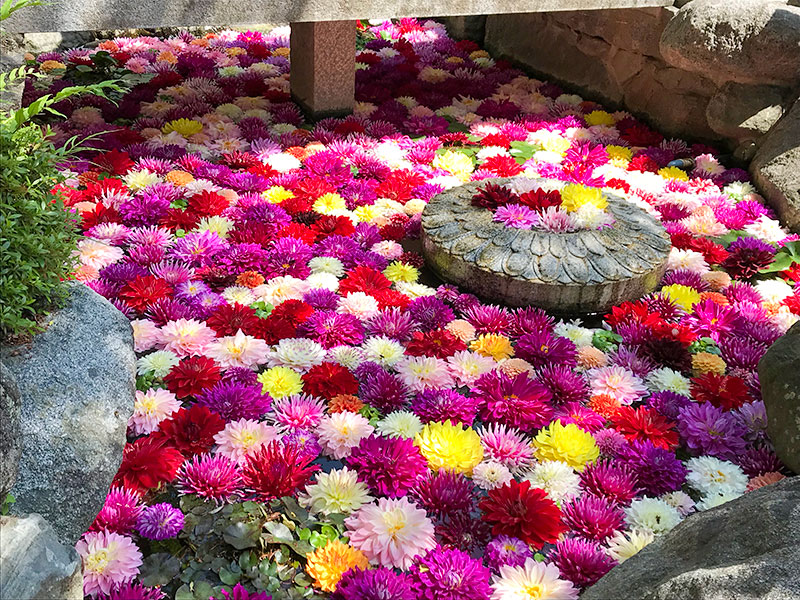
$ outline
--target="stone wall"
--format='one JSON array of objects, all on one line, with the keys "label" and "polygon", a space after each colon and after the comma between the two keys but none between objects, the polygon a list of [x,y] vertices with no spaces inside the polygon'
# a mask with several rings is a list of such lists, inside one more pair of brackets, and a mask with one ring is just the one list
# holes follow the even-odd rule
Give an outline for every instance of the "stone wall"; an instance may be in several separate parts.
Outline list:
[{"label": "stone wall", "polygon": [[[697,40],[688,40],[675,24],[682,19],[692,28],[697,22],[697,13],[713,15],[699,26],[701,32],[721,40],[729,23],[719,22],[720,6],[739,11],[734,18],[761,4],[783,17],[789,30],[800,23],[800,10],[788,7],[777,9],[786,2],[747,0],[694,0],[669,7],[592,11],[555,12],[517,15],[489,15],[485,21],[484,46],[496,56],[505,57],[543,77],[561,82],[569,88],[613,107],[624,108],[646,119],[667,134],[720,143],[743,159],[750,159],[755,149],[755,143],[783,114],[796,96],[800,78],[781,82],[762,74],[760,69],[750,67],[751,77],[747,83],[739,83],[720,67],[714,57],[693,63],[664,45],[676,42],[691,46]],[[800,46],[795,47],[794,40],[783,38],[785,53],[800,55]],[[773,55],[763,50],[754,59],[769,61]],[[754,21],[751,25],[752,37],[758,37],[758,25]],[[731,51],[723,42],[717,52]]]}]

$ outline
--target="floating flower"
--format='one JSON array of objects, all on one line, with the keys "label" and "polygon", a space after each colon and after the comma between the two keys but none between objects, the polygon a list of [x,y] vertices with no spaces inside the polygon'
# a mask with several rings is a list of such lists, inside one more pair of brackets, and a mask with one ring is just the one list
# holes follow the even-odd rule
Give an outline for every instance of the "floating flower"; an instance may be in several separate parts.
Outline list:
[{"label": "floating flower", "polygon": [[330,592],[335,591],[338,583],[345,572],[352,569],[366,569],[368,565],[368,560],[364,553],[338,540],[329,540],[324,547],[316,549],[306,556],[307,565],[306,572],[313,578],[315,585],[323,591]]},{"label": "floating flower", "polygon": [[443,423],[430,423],[424,426],[421,432],[416,435],[414,442],[428,463],[429,467],[435,470],[442,468],[470,475],[473,469],[483,458],[483,450],[480,437],[472,428],[454,424],[448,420]]}]

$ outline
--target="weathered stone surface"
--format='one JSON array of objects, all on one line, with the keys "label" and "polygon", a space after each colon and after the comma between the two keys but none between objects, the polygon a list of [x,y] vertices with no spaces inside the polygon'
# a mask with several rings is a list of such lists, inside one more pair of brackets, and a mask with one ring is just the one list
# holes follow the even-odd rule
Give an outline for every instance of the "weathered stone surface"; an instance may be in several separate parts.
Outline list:
[{"label": "weathered stone surface", "polygon": [[620,302],[636,298],[655,290],[663,274],[671,244],[663,226],[643,210],[615,196],[607,194],[608,209],[617,221],[612,228],[558,234],[533,230],[516,230],[512,232],[502,224],[493,222],[491,211],[469,204],[477,187],[489,182],[501,184],[510,183],[509,177],[465,184],[438,195],[427,204],[422,216],[422,249],[428,265],[443,279],[466,288],[485,299],[515,306],[536,305],[558,313],[587,313],[603,311]]},{"label": "weathered stone surface", "polygon": [[471,16],[463,16],[441,17],[440,19],[445,25],[450,36],[459,40],[471,40],[482,45],[484,40],[485,33],[486,15],[475,15]]},{"label": "weathered stone surface", "polygon": [[291,68],[290,81],[293,98],[305,111],[315,118],[322,118],[349,114],[354,107],[356,21],[329,21],[312,23],[293,23],[291,29]]},{"label": "weathered stone surface", "polygon": [[2,360],[15,377],[20,391],[22,407],[20,420],[22,449],[18,479],[12,491],[18,500],[13,509],[21,513],[32,512],[41,514],[50,521],[63,542],[73,544],[89,526],[104,503],[107,491],[121,461],[127,422],[132,412],[135,388],[135,355],[133,351],[131,327],[127,319],[105,299],[83,285],[76,284],[71,287],[68,305],[51,315],[47,329],[36,336],[29,347],[3,347]]},{"label": "weathered stone surface", "polygon": [[719,137],[709,126],[705,116],[708,101],[717,89],[716,84],[699,74],[671,67],[660,57],[658,44],[662,30],[675,12],[669,8],[652,8],[609,11],[583,11],[517,15],[491,15],[487,16],[485,45],[494,55],[506,57],[548,78],[558,81],[590,98],[639,114],[669,135],[711,138]]},{"label": "weathered stone surface", "polygon": [[758,370],[763,400],[766,407],[768,419],[768,433],[778,455],[785,464],[796,473],[800,474],[800,323],[797,323],[772,345],[759,363]]},{"label": "weathered stone surface", "polygon": [[334,3],[324,0],[309,0],[301,2],[289,2],[282,0],[240,0],[236,3],[225,0],[145,0],[138,2],[123,0],[96,0],[81,2],[70,0],[54,0],[43,6],[18,12],[4,24],[9,31],[24,32],[89,30],[152,27],[177,27],[193,25],[233,26],[267,22],[282,23],[404,17],[420,17],[493,14],[569,10],[606,9],[663,6],[671,5],[674,0],[460,0],[440,1],[418,0],[343,0]]},{"label": "weathered stone surface", "polygon": [[633,557],[616,567],[582,595],[581,600],[771,600],[796,600],[800,595],[800,578],[796,572],[800,560],[800,477],[793,477],[744,495],[719,507],[692,515],[666,535],[657,539]]},{"label": "weathered stone surface", "polygon": [[0,587],[3,599],[16,600],[83,600],[83,581],[80,557],[74,549],[59,542],[51,525],[38,514],[32,514],[25,517],[12,516],[0,517]]},{"label": "weathered stone surface", "polygon": [[796,86],[800,80],[800,9],[789,6],[784,1],[772,0],[695,0],[683,6],[664,29],[660,43],[661,54],[668,63],[683,69],[700,73],[720,83],[731,81],[743,83],[772,83]]},{"label": "weathered stone surface", "polygon": [[19,460],[21,453],[21,446],[19,433],[20,429],[20,394],[14,377],[4,364],[0,361],[0,503],[5,498],[16,480]]},{"label": "weathered stone surface", "polygon": [[774,86],[740,84],[731,82],[724,85],[711,99],[707,107],[706,114],[710,127],[720,135],[739,140],[760,138],[764,134],[780,119],[784,112],[784,106],[787,100],[787,92],[785,88]]},{"label": "weathered stone surface", "polygon": [[764,137],[759,143],[759,147],[750,165],[750,173],[761,192],[776,211],[783,222],[793,231],[800,232],[800,102],[796,101],[787,113]]},{"label": "weathered stone surface", "polygon": [[[0,72],[6,73],[24,64],[24,37],[20,34],[10,34],[0,30]],[[24,80],[19,80],[18,82],[8,85],[5,91],[0,94],[0,111],[12,111],[19,108],[24,88]]]}]

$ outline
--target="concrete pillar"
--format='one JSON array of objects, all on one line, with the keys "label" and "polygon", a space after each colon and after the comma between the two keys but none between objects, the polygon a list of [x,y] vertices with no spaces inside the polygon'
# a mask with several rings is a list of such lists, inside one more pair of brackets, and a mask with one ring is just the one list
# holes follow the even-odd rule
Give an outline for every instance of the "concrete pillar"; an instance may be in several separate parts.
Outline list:
[{"label": "concrete pillar", "polygon": [[350,114],[354,106],[355,76],[355,55],[356,21],[304,22],[291,23],[291,69],[290,73],[291,91],[294,100],[299,104],[309,117],[316,119]]}]

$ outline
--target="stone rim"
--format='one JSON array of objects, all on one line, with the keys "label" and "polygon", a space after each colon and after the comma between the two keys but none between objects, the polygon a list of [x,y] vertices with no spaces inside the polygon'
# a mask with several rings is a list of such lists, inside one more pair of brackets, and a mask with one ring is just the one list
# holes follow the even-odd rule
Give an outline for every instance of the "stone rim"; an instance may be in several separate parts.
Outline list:
[{"label": "stone rim", "polygon": [[[617,196],[604,192],[610,212],[617,221],[611,228],[564,233],[555,233],[508,228],[492,221],[491,211],[471,205],[470,200],[477,187],[489,182],[501,185],[511,182],[516,178],[497,178],[470,183],[438,195],[429,202],[422,214],[422,239],[423,253],[431,268],[442,278],[465,287],[485,298],[516,306],[534,304],[558,312],[596,312],[607,309],[617,303],[654,290],[663,275],[671,245],[670,239],[662,225],[642,209]],[[532,302],[520,302],[520,295],[527,296]],[[557,294],[544,288],[562,289],[562,293]]]}]

